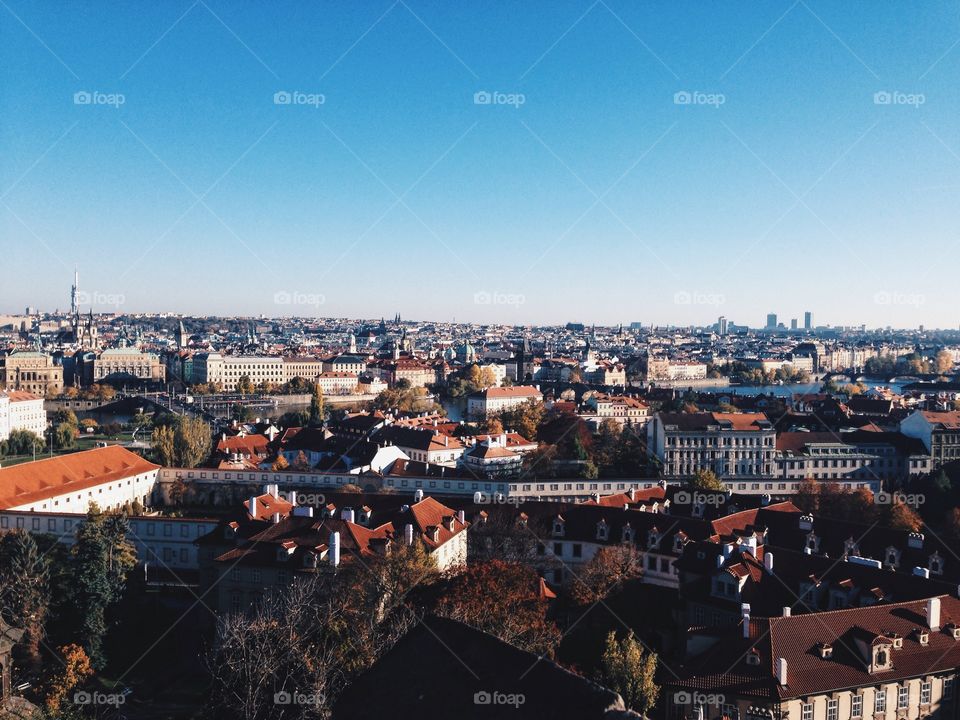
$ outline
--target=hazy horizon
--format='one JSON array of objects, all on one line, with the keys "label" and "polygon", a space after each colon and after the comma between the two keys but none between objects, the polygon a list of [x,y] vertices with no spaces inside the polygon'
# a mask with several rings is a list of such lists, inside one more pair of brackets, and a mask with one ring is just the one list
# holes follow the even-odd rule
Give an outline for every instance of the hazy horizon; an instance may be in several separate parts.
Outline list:
[{"label": "hazy horizon", "polygon": [[719,317],[758,329],[771,311],[786,325],[812,310],[815,324],[957,328],[957,209],[960,205],[960,7],[943,1],[914,6],[808,1],[690,6],[672,3],[564,2],[519,7],[490,4],[452,9],[436,0],[268,6],[199,0],[142,6],[111,1],[93,5],[11,0],[0,7],[0,225],[5,267],[0,313],[67,310],[75,265],[96,312],[176,312],[195,315],[403,317],[478,323],[708,326]]}]

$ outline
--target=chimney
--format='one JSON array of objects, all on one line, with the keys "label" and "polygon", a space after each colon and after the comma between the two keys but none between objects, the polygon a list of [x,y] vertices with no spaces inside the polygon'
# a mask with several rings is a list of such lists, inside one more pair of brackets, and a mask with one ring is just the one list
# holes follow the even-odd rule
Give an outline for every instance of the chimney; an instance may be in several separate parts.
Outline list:
[{"label": "chimney", "polygon": [[328,559],[331,566],[335,568],[340,564],[340,536],[339,532],[331,532],[329,539],[328,550]]},{"label": "chimney", "polygon": [[635,501],[635,497],[636,495],[635,490],[632,486],[628,491],[627,494],[631,502]]},{"label": "chimney", "polygon": [[352,507],[344,507],[341,512],[341,519],[345,522],[355,523],[355,515],[354,511]]},{"label": "chimney", "polygon": [[257,496],[251,496],[248,503],[249,507],[249,513],[252,519],[256,519],[258,509]]},{"label": "chimney", "polygon": [[297,494],[295,490],[290,490],[288,493],[288,501],[293,507],[297,507]]},{"label": "chimney", "polygon": [[940,630],[940,616],[941,602],[939,597],[932,597],[927,602],[927,619],[929,629],[935,632]]},{"label": "chimney", "polygon": [[465,513],[463,509],[457,511],[457,520],[462,524],[466,523],[465,522]]},{"label": "chimney", "polygon": [[783,617],[790,617],[792,612],[790,606],[783,606],[783,608],[782,613]]},{"label": "chimney", "polygon": [[272,514],[271,518],[272,524],[279,524],[280,520],[281,517],[279,512],[276,512]]},{"label": "chimney", "polygon": [[776,662],[776,674],[778,683],[782,686],[788,686],[787,665],[787,660],[784,658],[778,658]]},{"label": "chimney", "polygon": [[413,546],[414,529],[412,524],[409,523],[404,526],[404,541],[407,546]]},{"label": "chimney", "polygon": [[748,640],[750,636],[750,615],[751,607],[749,603],[743,603],[741,606],[743,633],[743,637]]},{"label": "chimney", "polygon": [[419,488],[415,490],[414,496],[414,500],[415,502],[419,502],[423,500],[424,494],[422,489]]},{"label": "chimney", "polygon": [[766,570],[769,574],[773,575],[774,571],[774,556],[772,551],[765,549],[764,556],[764,566]]}]

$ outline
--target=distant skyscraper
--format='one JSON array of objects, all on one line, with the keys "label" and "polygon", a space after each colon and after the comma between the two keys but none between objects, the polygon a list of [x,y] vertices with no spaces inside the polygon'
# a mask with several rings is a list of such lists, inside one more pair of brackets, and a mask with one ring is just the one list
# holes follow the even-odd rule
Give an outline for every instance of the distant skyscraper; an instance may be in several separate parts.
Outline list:
[{"label": "distant skyscraper", "polygon": [[791,330],[797,330],[798,328],[798,321],[796,318],[792,318],[794,319],[791,319]]},{"label": "distant skyscraper", "polygon": [[777,326],[777,313],[768,313],[766,321],[766,329],[775,329]]},{"label": "distant skyscraper", "polygon": [[719,335],[724,336],[728,333],[728,325],[727,320],[724,316],[720,316],[718,320],[718,329]]},{"label": "distant skyscraper", "polygon": [[812,312],[806,311],[804,314],[804,329],[808,331],[813,329],[813,319]]}]

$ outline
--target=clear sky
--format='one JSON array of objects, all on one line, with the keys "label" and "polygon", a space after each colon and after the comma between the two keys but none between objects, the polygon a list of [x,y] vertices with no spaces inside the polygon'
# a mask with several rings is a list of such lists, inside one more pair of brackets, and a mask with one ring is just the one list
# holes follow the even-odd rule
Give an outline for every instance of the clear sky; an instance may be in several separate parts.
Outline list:
[{"label": "clear sky", "polygon": [[760,326],[770,311],[787,323],[811,309],[817,323],[956,327],[960,246],[960,6],[956,1],[628,2],[621,0],[457,3],[434,0],[303,2],[1,0],[0,5],[0,311],[67,308],[74,264],[94,309],[224,314],[391,316],[467,321],[707,324],[722,315],[737,323]]}]

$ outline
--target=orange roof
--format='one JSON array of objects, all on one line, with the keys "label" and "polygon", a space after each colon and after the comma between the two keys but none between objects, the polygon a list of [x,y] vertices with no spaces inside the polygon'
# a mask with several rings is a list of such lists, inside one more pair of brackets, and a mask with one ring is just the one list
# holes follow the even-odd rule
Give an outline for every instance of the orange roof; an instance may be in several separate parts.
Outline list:
[{"label": "orange roof", "polygon": [[743,431],[752,431],[761,429],[760,423],[769,424],[769,418],[763,413],[720,413],[714,412],[712,414],[715,420],[730,422],[734,430]]},{"label": "orange roof", "polygon": [[42,399],[41,397],[28,392],[15,390],[8,390],[2,394],[6,394],[11,402],[19,402]]},{"label": "orange roof", "polygon": [[[293,507],[291,503],[284,499],[267,494],[256,497],[257,505],[256,519],[265,521],[270,520],[273,514],[278,513],[285,518],[291,511]],[[247,511],[248,516],[250,516],[249,500],[243,502],[243,506]]]},{"label": "orange roof", "polygon": [[21,464],[0,470],[0,510],[21,506],[48,498],[83,490],[103,484],[159,469],[159,465],[147,461],[136,454],[120,446],[114,445]]},{"label": "orange roof", "polygon": [[488,388],[482,392],[487,399],[496,398],[529,397],[534,397],[541,396],[541,392],[536,387],[530,386],[514,386],[510,387],[494,387]]}]

